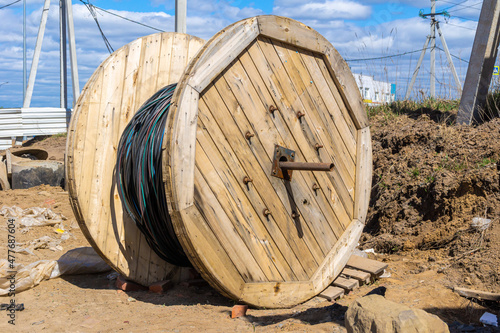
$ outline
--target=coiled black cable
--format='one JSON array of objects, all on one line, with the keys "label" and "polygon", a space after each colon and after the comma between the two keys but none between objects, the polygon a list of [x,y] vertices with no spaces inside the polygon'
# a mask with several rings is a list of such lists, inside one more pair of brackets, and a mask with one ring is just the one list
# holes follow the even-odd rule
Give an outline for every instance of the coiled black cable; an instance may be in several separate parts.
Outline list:
[{"label": "coiled black cable", "polygon": [[176,84],[171,84],[161,89],[142,105],[125,129],[120,140],[117,153],[116,178],[119,195],[126,210],[146,239],[151,248],[163,259],[173,265],[187,267],[191,265],[176,236],[168,210],[162,175],[162,145],[166,122]]}]

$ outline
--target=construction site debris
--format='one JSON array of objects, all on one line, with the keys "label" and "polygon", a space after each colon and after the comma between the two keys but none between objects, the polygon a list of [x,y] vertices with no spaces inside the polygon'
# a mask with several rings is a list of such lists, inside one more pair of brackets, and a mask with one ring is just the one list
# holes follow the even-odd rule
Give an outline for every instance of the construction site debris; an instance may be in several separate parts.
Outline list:
[{"label": "construction site debris", "polygon": [[109,266],[100,258],[91,247],[75,248],[67,252],[57,260],[40,260],[26,266],[21,264],[16,264],[13,269],[6,259],[0,259],[0,296],[8,294],[11,282],[10,277],[15,273],[16,285],[16,293],[29,289],[37,285],[42,281],[58,277],[62,275],[83,274],[89,274],[105,272],[110,270]]},{"label": "construction site debris", "polygon": [[24,210],[16,206],[9,207],[3,206],[0,210],[0,215],[9,218],[14,218],[18,219],[18,225],[21,227],[30,227],[51,225],[55,225],[67,219],[62,214],[58,214],[54,212],[49,208],[32,207]]}]

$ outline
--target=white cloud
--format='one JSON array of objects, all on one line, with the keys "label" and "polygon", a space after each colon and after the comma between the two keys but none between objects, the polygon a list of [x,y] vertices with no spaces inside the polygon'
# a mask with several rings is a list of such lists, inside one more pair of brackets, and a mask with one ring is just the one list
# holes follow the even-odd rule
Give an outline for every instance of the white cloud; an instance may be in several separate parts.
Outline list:
[{"label": "white cloud", "polygon": [[305,19],[322,19],[326,20],[339,19],[367,19],[371,14],[371,8],[356,2],[347,0],[328,0],[324,1],[312,1],[305,3],[284,3],[273,8],[273,12],[283,16],[295,17],[299,16]]},{"label": "white cloud", "polygon": [[[407,1],[371,1],[337,0],[321,1],[275,0],[274,13],[296,19],[320,32],[335,46],[344,57],[348,59],[377,57],[421,49],[429,32],[429,21],[416,17],[398,20],[398,12]],[[21,106],[22,100],[22,19],[17,13],[20,8],[0,10],[0,106],[7,107]],[[58,8],[54,3],[50,10],[33,99],[32,106],[59,106],[59,47]],[[213,1],[191,0],[188,4],[187,33],[206,39],[230,24],[247,17],[264,14],[259,8],[249,7],[240,8],[228,1]],[[77,52],[81,88],[104,58],[109,56],[93,19],[84,5],[73,4],[76,34]],[[406,56],[370,61],[350,63],[353,70],[398,83],[402,90],[411,74],[420,54],[416,53]],[[98,19],[106,36],[115,50],[135,39],[156,32],[150,29],[97,10]],[[447,24],[442,21],[441,26],[451,52],[456,55],[468,60],[475,32],[476,23],[452,17]],[[158,9],[154,12],[110,11],[125,17],[168,31],[174,31],[174,17]],[[28,73],[39,24],[43,0],[30,0],[31,6],[28,12]],[[438,51],[438,75],[440,79],[449,74],[444,55]],[[429,56],[427,55],[418,81],[425,88],[428,84]],[[471,7],[456,11],[456,15],[467,17],[476,11],[476,19],[480,12]],[[463,81],[466,70],[466,64],[453,59]],[[171,8],[172,1],[155,0],[155,4]],[[386,3],[375,10],[370,6],[376,3]],[[364,20],[361,25],[348,20]],[[428,1],[423,1],[422,8],[428,8]],[[469,0],[470,5],[478,0]],[[436,44],[441,47],[439,39]]]}]

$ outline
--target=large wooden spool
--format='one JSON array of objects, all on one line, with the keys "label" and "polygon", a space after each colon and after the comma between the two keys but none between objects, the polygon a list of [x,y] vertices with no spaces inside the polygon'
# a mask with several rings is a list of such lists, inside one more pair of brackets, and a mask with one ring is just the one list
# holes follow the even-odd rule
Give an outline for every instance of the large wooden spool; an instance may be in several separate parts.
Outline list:
[{"label": "large wooden spool", "polygon": [[[160,34],[145,37],[122,48],[105,61],[87,84],[75,110],[68,139],[68,180],[74,210],[85,234],[101,255],[117,270],[139,283],[147,284],[179,273],[178,269],[162,261],[150,250],[137,229],[122,210],[113,181],[114,163],[119,136],[131,116],[145,100],[156,92],[160,85],[178,81],[165,132],[163,159],[163,172],[170,213],[177,237],[193,265],[212,286],[228,297],[253,305],[272,308],[293,306],[316,295],[326,288],[342,270],[358,240],[364,225],[371,186],[371,143],[368,122],[358,89],[348,66],[329,42],[315,31],[294,20],[273,16],[260,16],[235,23],[217,34],[196,53],[179,80],[164,64],[164,45],[183,45],[186,62],[192,55],[191,50],[201,47],[201,40],[184,35]],[[334,163],[333,172],[294,171],[291,181],[278,178],[272,174],[274,155],[278,145],[293,151],[294,161],[312,163]],[[132,71],[127,70],[133,45],[140,49]],[[184,45],[174,42],[185,37]],[[156,77],[141,81],[143,76]]]}]

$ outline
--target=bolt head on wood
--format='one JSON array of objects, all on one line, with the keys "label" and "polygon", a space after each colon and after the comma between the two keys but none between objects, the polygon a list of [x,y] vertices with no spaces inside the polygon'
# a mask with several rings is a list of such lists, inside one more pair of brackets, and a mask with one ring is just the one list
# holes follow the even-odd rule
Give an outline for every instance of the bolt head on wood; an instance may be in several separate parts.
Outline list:
[{"label": "bolt head on wood", "polygon": [[270,105],[269,108],[269,112],[274,115],[274,112],[278,110],[274,105]]},{"label": "bolt head on wood", "polygon": [[267,217],[270,215],[271,215],[271,214],[270,210],[266,208],[266,209],[263,210],[263,214],[266,218]]},{"label": "bolt head on wood", "polygon": [[315,148],[316,150],[320,150],[318,149],[325,147],[323,145],[317,144],[316,143]]},{"label": "bolt head on wood", "polygon": [[299,218],[300,217],[300,213],[296,212],[293,212],[291,216],[292,216],[293,219]]},{"label": "bolt head on wood", "polygon": [[249,140],[256,135],[248,131],[247,133],[246,131],[245,137],[248,141]]},{"label": "bolt head on wood", "polygon": [[297,118],[300,119],[305,116],[305,113],[304,113],[300,111],[298,112],[297,113]]},{"label": "bolt head on wood", "polygon": [[246,175],[243,179],[244,184],[247,185],[249,183],[253,181],[254,180],[249,177],[247,176]]}]

